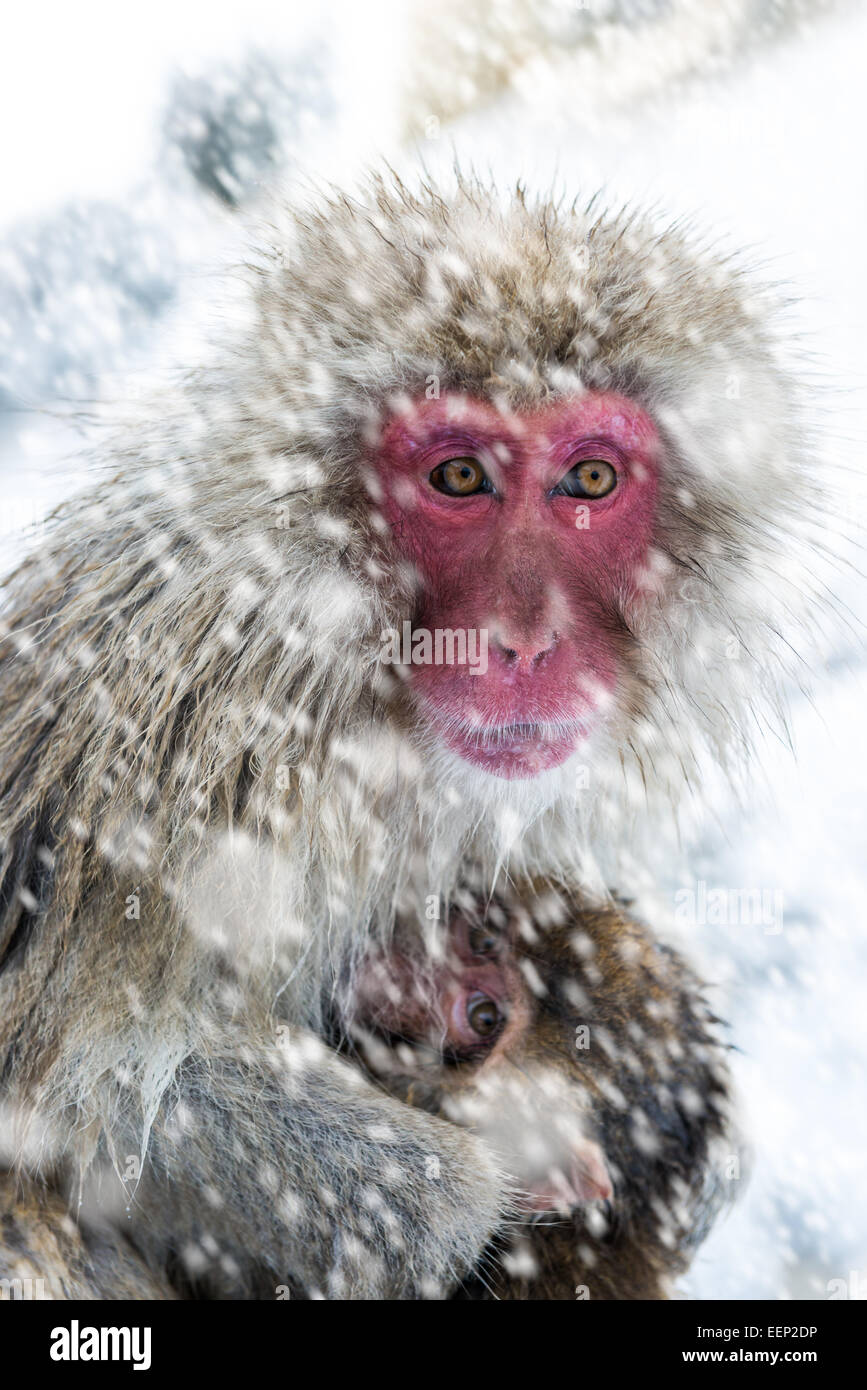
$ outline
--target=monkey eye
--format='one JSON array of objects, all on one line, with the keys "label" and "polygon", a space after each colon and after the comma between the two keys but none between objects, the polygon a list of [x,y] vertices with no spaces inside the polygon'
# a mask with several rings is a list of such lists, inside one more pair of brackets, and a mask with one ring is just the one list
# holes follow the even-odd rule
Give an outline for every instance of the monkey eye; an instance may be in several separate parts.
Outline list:
[{"label": "monkey eye", "polygon": [[492,490],[490,482],[481,464],[475,458],[462,456],[447,460],[436,467],[429,476],[429,481],[435,489],[450,496],[467,496]]},{"label": "monkey eye", "polygon": [[495,933],[480,925],[474,925],[468,933],[468,943],[470,951],[475,955],[490,955],[494,953],[498,944],[498,939]]},{"label": "monkey eye", "polygon": [[494,1000],[484,995],[474,995],[467,1005],[467,1021],[471,1029],[477,1036],[485,1038],[491,1037],[498,1029],[502,1020],[502,1015],[498,1006]]},{"label": "monkey eye", "polygon": [[591,499],[601,498],[613,491],[618,481],[618,475],[613,465],[603,459],[584,459],[574,465],[559,483],[555,491],[566,496]]}]

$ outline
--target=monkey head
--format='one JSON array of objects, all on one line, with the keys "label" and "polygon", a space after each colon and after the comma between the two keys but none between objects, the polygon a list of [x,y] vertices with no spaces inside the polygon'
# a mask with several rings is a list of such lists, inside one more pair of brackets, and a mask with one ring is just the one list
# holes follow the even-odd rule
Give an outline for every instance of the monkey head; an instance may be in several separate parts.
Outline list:
[{"label": "monkey head", "polygon": [[[806,518],[796,496],[807,462],[798,392],[782,365],[773,326],[773,301],[726,259],[695,248],[681,230],[660,232],[638,215],[612,216],[504,194],[463,179],[449,195],[375,180],[357,201],[346,198],[294,219],[290,252],[263,269],[257,347],[260,388],[277,372],[292,433],[283,462],[301,490],[287,493],[294,547],[313,531],[322,586],[312,592],[330,611],[330,571],[355,584],[355,600],[346,602],[346,651],[355,651],[373,687],[366,707],[388,712],[391,734],[415,751],[414,784],[428,804],[456,791],[463,805],[549,805],[589,788],[582,810],[633,807],[659,789],[669,802],[706,754],[722,761],[751,738],[746,711],[767,695],[777,709],[804,572],[793,573]],[[354,737],[374,779],[384,760],[369,727]]]},{"label": "monkey head", "polygon": [[[517,1184],[515,1205],[526,1213],[565,1212],[589,1202],[608,1201],[614,1192],[604,1155],[595,1138],[587,1075],[574,1060],[575,1036],[571,1010],[563,1007],[559,952],[548,946],[544,980],[516,938],[516,924],[495,907],[487,917],[456,911],[442,937],[428,944],[434,948],[428,955],[410,938],[386,952],[372,953],[359,968],[353,985],[350,1030],[373,1072],[391,1092],[416,1105],[422,1105],[480,1133],[492,1144]],[[534,995],[533,988],[550,996],[547,1007]]]}]

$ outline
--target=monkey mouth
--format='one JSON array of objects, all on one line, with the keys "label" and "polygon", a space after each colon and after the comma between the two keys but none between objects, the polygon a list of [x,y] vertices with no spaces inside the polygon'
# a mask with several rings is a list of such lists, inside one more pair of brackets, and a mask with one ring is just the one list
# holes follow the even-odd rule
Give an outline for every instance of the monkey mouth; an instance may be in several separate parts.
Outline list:
[{"label": "monkey mouth", "polygon": [[450,748],[465,760],[495,776],[510,780],[531,778],[564,763],[574,751],[577,744],[587,733],[586,725],[576,720],[561,722],[537,722],[519,721],[491,727],[469,727],[465,725],[445,731],[446,742]]}]

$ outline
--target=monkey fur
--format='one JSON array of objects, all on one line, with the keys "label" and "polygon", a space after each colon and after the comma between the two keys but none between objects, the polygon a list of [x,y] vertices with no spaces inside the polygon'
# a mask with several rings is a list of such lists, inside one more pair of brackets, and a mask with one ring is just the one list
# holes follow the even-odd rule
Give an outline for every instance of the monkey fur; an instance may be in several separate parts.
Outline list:
[{"label": "monkey fur", "polygon": [[[0,1067],[6,1168],[71,1202],[81,1195],[131,1214],[124,1230],[156,1280],[171,1276],[210,1297],[266,1297],[285,1284],[332,1298],[444,1297],[469,1275],[512,1213],[510,1177],[475,1133],[387,1096],[321,1040],[338,979],[400,920],[419,923],[432,895],[447,906],[469,861],[489,884],[541,874],[600,905],[649,824],[655,842],[707,758],[735,765],[752,751],[752,730],[774,715],[799,642],[792,563],[804,525],[799,489],[809,465],[797,392],[782,365],[768,297],[730,260],[633,214],[551,202],[457,177],[453,188],[409,190],[391,176],[373,176],[357,196],[334,192],[307,209],[276,211],[203,360],[97,449],[91,488],[59,509],[40,545],[5,585],[0,633]],[[380,662],[381,638],[418,610],[418,574],[383,514],[376,452],[386,424],[412,400],[481,401],[514,422],[526,410],[614,391],[651,419],[659,436],[658,495],[640,586],[607,606],[618,673],[599,719],[562,767],[507,782],[455,758],[421,714],[412,683]],[[431,1154],[439,1159],[439,1181],[424,1177]]]}]

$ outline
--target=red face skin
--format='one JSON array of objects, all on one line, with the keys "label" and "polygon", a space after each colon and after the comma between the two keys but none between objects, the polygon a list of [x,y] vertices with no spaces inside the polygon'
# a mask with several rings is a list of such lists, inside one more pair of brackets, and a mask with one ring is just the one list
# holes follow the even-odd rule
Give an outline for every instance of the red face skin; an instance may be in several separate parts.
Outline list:
[{"label": "red face skin", "polygon": [[[652,421],[635,403],[612,393],[590,392],[531,412],[502,414],[490,403],[458,395],[416,402],[386,425],[374,462],[383,493],[381,508],[402,558],[412,562],[420,576],[422,592],[414,628],[488,630],[488,671],[474,674],[470,665],[412,665],[410,679],[423,710],[450,748],[472,764],[503,778],[528,778],[565,761],[616,691],[619,669],[616,640],[622,609],[641,587],[652,537],[658,474],[659,439]],[[493,490],[464,496],[445,495],[430,482],[431,471],[450,459],[469,456],[480,462]],[[600,458],[615,468],[618,483],[608,495],[594,499],[563,495],[555,490],[577,462]]]},{"label": "red face skin", "polygon": [[[515,961],[492,937],[481,934],[490,949],[475,949],[477,931],[460,918],[450,929],[445,957],[422,971],[413,957],[395,949],[387,955],[369,957],[356,986],[355,1005],[358,1016],[378,1030],[427,1044],[431,1049],[450,1053],[466,1060],[497,1060],[506,1048],[521,1040],[529,1025],[531,1011],[526,998],[526,985]],[[490,1033],[480,1033],[472,1024],[473,1005],[486,1000],[494,1005],[499,1021]]]}]

